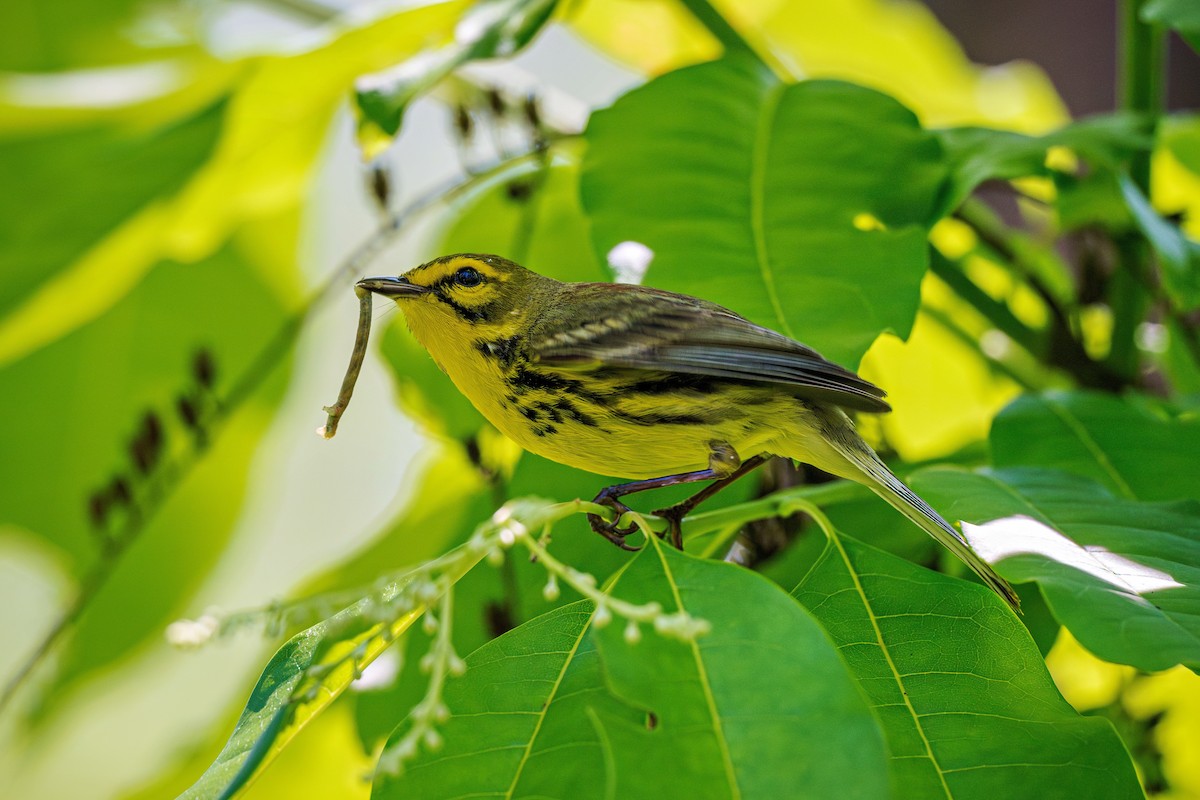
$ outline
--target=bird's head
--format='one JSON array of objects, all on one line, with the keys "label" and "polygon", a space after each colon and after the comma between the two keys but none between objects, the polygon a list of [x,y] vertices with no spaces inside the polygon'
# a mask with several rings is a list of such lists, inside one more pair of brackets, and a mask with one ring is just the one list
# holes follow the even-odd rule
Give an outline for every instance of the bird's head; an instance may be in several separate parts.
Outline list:
[{"label": "bird's head", "polygon": [[511,336],[521,325],[538,298],[558,283],[499,256],[476,254],[455,254],[438,258],[415,268],[398,277],[374,277],[360,280],[357,286],[394,300],[405,315],[416,338],[432,352],[459,339],[464,341]]}]

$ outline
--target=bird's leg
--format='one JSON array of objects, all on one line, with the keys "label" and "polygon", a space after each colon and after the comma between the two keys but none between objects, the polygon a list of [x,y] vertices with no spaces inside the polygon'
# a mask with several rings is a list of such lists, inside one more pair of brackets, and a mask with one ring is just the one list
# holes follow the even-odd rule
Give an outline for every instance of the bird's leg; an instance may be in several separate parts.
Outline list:
[{"label": "bird's leg", "polygon": [[763,463],[767,457],[757,456],[742,462],[733,447],[725,442],[715,441],[710,443],[709,469],[620,484],[605,488],[594,499],[595,503],[613,508],[617,515],[613,522],[607,522],[597,515],[587,515],[593,530],[624,550],[637,550],[625,542],[625,538],[637,530],[635,525],[618,527],[620,516],[631,509],[617,499],[630,494],[662,487],[715,479],[715,483],[683,502],[653,513],[667,519],[672,542],[677,548],[682,549],[681,519],[697,505],[730,483]]},{"label": "bird's leg", "polygon": [[685,500],[671,506],[651,512],[656,516],[664,518],[668,521],[672,542],[676,548],[682,550],[682,538],[681,521],[697,506],[743,476],[757,468],[767,461],[770,456],[760,454],[741,462],[736,469]]},{"label": "bird's leg", "polygon": [[596,514],[588,514],[588,521],[594,531],[622,549],[636,551],[640,549],[626,543],[624,539],[638,530],[636,525],[620,527],[618,523],[622,515],[632,510],[618,498],[631,494],[652,489],[710,479],[718,477],[711,469],[696,471],[630,482],[606,487],[597,494],[593,502],[614,509],[616,516],[612,522],[608,522]]}]

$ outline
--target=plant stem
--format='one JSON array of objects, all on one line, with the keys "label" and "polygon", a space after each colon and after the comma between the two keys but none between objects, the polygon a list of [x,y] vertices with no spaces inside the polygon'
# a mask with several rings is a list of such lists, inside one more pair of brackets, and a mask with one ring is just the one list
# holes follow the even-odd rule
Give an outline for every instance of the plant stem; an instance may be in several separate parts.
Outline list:
[{"label": "plant stem", "polygon": [[1107,391],[1117,391],[1128,384],[1128,379],[1109,364],[1097,362],[1090,357],[1076,336],[1071,320],[1073,310],[1057,297],[1040,275],[1043,270],[1022,253],[1027,245],[989,207],[979,201],[967,201],[954,215],[971,228],[985,247],[1001,262],[1009,266],[1013,274],[1023,279],[1045,304],[1052,321],[1044,354],[1045,362],[1068,373],[1082,386]]},{"label": "plant stem", "polygon": [[[1119,108],[1147,115],[1156,122],[1163,109],[1165,97],[1165,38],[1163,30],[1159,26],[1145,23],[1138,17],[1145,0],[1122,0],[1120,12],[1120,58],[1118,80]],[[1150,185],[1150,151],[1135,153],[1131,168],[1131,176],[1142,191],[1148,194]]]},{"label": "plant stem", "polygon": [[967,276],[959,264],[951,261],[935,248],[930,247],[930,271],[948,285],[958,297],[971,305],[999,330],[1035,357],[1041,358],[1045,351],[1045,343],[1038,332],[1028,327],[1015,316],[1006,304],[996,300],[981,289]]},{"label": "plant stem", "polygon": [[729,528],[737,528],[746,523],[773,516],[785,516],[791,513],[791,507],[801,501],[812,504],[833,505],[869,495],[870,489],[846,479],[812,486],[803,486],[779,492],[751,501],[687,517],[684,521],[685,531],[689,538]]},{"label": "plant stem", "polygon": [[723,47],[727,56],[739,56],[748,57],[765,66],[780,79],[786,80],[792,77],[792,70],[778,59],[766,45],[757,49],[716,10],[708,0],[681,0],[682,4],[709,32]]},{"label": "plant stem", "polygon": [[[1120,58],[1117,78],[1120,108],[1147,116],[1155,127],[1163,108],[1165,96],[1165,38],[1163,30],[1158,26],[1145,23],[1138,17],[1145,0],[1122,0],[1120,8]],[[1150,270],[1149,251],[1144,239],[1124,237],[1117,242],[1122,268],[1113,277],[1108,286],[1107,300],[1113,316],[1113,329],[1107,365],[1128,383],[1137,382],[1140,358],[1134,339],[1136,329],[1145,316],[1149,298],[1137,288],[1138,279]],[[1151,151],[1145,150],[1134,153],[1130,165],[1130,176],[1142,192],[1149,196],[1151,180]]]},{"label": "plant stem", "polygon": [[1045,386],[1023,374],[1007,362],[984,351],[980,346],[978,338],[965,330],[948,314],[938,309],[926,306],[922,308],[922,312],[970,349],[976,351],[990,367],[1011,380],[1025,391],[1034,392],[1044,390]]}]

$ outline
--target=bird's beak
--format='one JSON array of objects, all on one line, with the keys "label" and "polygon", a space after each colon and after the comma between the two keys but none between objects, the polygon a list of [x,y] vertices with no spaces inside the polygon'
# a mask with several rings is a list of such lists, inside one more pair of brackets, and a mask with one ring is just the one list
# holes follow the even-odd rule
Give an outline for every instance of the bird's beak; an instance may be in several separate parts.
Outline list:
[{"label": "bird's beak", "polygon": [[395,297],[414,296],[427,293],[429,289],[423,286],[416,285],[403,277],[372,277],[359,280],[357,286],[376,294],[384,296]]}]

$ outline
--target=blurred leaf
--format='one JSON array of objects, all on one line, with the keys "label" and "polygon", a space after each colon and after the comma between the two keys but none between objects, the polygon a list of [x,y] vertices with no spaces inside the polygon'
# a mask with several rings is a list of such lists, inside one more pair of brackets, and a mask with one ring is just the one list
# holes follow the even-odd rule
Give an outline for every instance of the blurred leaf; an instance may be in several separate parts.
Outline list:
[{"label": "blurred leaf", "polygon": [[[590,635],[590,603],[577,603],[549,613],[481,648],[468,659],[468,673],[447,687],[446,699],[453,716],[443,729],[446,745],[435,754],[423,753],[401,776],[380,778],[373,797],[441,796],[508,787],[513,796],[628,797],[753,797],[808,796],[870,797],[886,795],[884,755],[878,729],[821,629],[776,587],[749,571],[680,554],[655,542],[645,548],[611,588],[622,599],[660,602],[669,614],[681,609],[710,622],[713,631],[688,644],[647,632],[637,644],[628,644],[618,623]],[[761,612],[746,617],[727,601],[740,597]],[[677,770],[646,770],[646,764],[677,764]]]},{"label": "blurred leaf", "polygon": [[942,25],[932,10],[922,3],[887,0],[841,0],[835,3],[782,3],[771,0],[720,0],[717,4],[734,23],[742,22],[742,30],[752,29],[807,77],[846,79],[889,94],[914,111],[925,126],[978,125],[1039,133],[1068,120],[1067,111],[1046,74],[1032,62],[1014,61],[1000,65],[974,65],[951,32]]},{"label": "blurred leaf", "polygon": [[647,283],[712,298],[760,323],[808,342],[833,360],[854,366],[881,330],[909,333],[918,303],[920,281],[927,263],[926,238],[943,173],[936,139],[920,129],[912,113],[884,95],[849,84],[817,81],[785,86],[758,64],[726,59],[670,73],[626,95],[590,118],[581,189],[583,204],[591,217],[594,246],[601,260],[620,241],[639,241],[655,252]]},{"label": "blurred leaf", "polygon": [[683,5],[675,0],[592,0],[568,6],[566,21],[575,32],[610,56],[649,75],[657,75],[685,65],[711,60],[720,56],[721,46]]},{"label": "blurred leaf", "polygon": [[1159,135],[1161,144],[1167,148],[1179,162],[1195,174],[1200,175],[1200,113],[1178,113],[1164,117],[1160,123]]},{"label": "blurred leaf", "polygon": [[[3,219],[25,220],[31,198],[52,198],[27,233],[13,239],[23,246],[12,253],[13,272],[21,277],[12,296],[0,291],[0,310],[22,301],[0,324],[0,364],[14,360],[103,313],[163,258],[189,262],[202,260],[223,246],[239,225],[293,208],[303,195],[332,118],[356,76],[406,56],[424,44],[430,34],[450,29],[461,3],[447,2],[406,10],[352,29],[331,24],[317,47],[295,55],[246,58],[236,72],[240,78],[227,102],[188,122],[172,120],[158,136],[137,132],[147,123],[134,113],[112,120],[116,133],[105,127],[33,137],[13,151],[12,171],[30,184],[6,196],[13,207]],[[195,80],[203,84],[231,80],[231,68],[197,63]],[[295,303],[301,284],[284,278],[271,286],[286,301]],[[189,109],[194,100],[184,87],[165,109]],[[110,163],[113,169],[97,171],[97,165]],[[151,119],[165,111],[156,107]]]},{"label": "blurred leaf", "polygon": [[[952,35],[925,4],[890,0],[840,0],[836,3],[788,3],[775,0],[715,0],[714,5],[753,45],[770,48],[805,77],[844,79],[885,92],[915,111],[926,126],[981,125],[1039,133],[1068,120],[1066,110],[1045,73],[1033,63],[1018,61],[996,66],[972,64]],[[576,30],[607,53],[650,74],[718,57],[721,46],[674,0],[597,1],[593,0],[567,18]]]},{"label": "blurred leaf", "polygon": [[1057,692],[1034,643],[1015,616],[988,589],[921,568],[834,532],[822,558],[794,592],[833,638],[883,724],[891,755],[892,789],[900,797],[993,798],[999,796],[1073,798],[1081,797],[1138,798],[1142,796],[1129,756],[1109,723],[1078,716]]},{"label": "blurred leaf", "polygon": [[1177,31],[1183,39],[1188,42],[1195,51],[1200,52],[1200,7],[1189,0],[1148,0],[1140,8],[1139,16],[1143,21],[1165,25]]},{"label": "blurred leaf", "polygon": [[1135,500],[1156,501],[1190,498],[1200,500],[1200,484],[1196,479],[1196,460],[1200,447],[1200,419],[1191,416],[1175,418],[1150,412],[1145,406],[1109,395],[1083,392],[1053,393],[1022,396],[1002,411],[994,422],[991,437],[994,464],[998,467],[1031,466],[1061,469],[1100,482],[1116,495]]},{"label": "blurred leaf", "polygon": [[949,192],[944,201],[944,212],[955,210],[981,183],[990,180],[1010,180],[1021,177],[1050,174],[1054,172],[1046,163],[1048,150],[1053,147],[1068,148],[1094,166],[1115,170],[1135,152],[1150,149],[1154,140],[1146,118],[1125,112],[1098,116],[1068,124],[1049,134],[1035,137],[1008,131],[974,127],[954,128],[938,131],[951,167]]},{"label": "blurred leaf", "polygon": [[224,104],[218,104],[180,121],[147,131],[131,130],[124,126],[97,125],[53,134],[20,135],[7,140],[0,152],[0,170],[6,175],[9,188],[0,198],[0,321],[0,365],[8,363],[103,313],[134,287],[158,258],[158,230],[167,216],[163,202],[180,189],[214,149],[224,116]]},{"label": "blurred leaf", "polygon": [[[0,372],[0,388],[17,423],[0,430],[0,452],[19,454],[23,481],[0,483],[0,507],[6,520],[34,533],[59,548],[68,572],[81,577],[97,562],[104,538],[161,501],[162,481],[170,479],[177,468],[169,463],[190,453],[196,433],[177,416],[177,398],[186,394],[211,414],[216,397],[226,398],[282,321],[282,310],[244,261],[225,251],[197,268],[170,264],[161,266],[103,317]],[[158,635],[218,557],[240,513],[249,465],[279,398],[287,371],[277,369],[264,389],[244,400],[203,458],[151,520],[79,622],[69,648],[61,652],[60,671],[40,711],[44,716],[68,697],[64,687],[84,673],[125,655],[147,636]],[[156,415],[162,427],[162,451],[145,477],[133,463],[131,445],[147,411]],[[111,503],[102,534],[88,518],[89,496],[110,491],[114,477],[124,478],[133,495],[133,506]],[[217,368],[213,395],[199,391],[192,361],[200,348],[208,350]]]},{"label": "blurred leaf", "polygon": [[410,471],[416,485],[409,502],[397,519],[391,522],[373,543],[330,572],[309,583],[307,587],[297,592],[298,597],[330,590],[372,586],[382,574],[430,560],[465,540],[479,522],[489,518],[495,509],[488,486],[478,471],[466,458],[460,447],[442,447],[424,455]]},{"label": "blurred leaf", "polygon": [[228,742],[215,761],[193,786],[180,796],[181,800],[224,799],[238,796],[303,727],[337,698],[361,673],[361,668],[375,659],[421,614],[421,609],[414,610],[386,627],[371,620],[370,605],[374,601],[368,598],[293,637],[278,651],[265,668]]},{"label": "blurred leaf", "polygon": [[381,18],[339,19],[319,31],[318,46],[290,56],[259,56],[248,60],[247,76],[234,93],[217,151],[179,198],[178,218],[170,240],[173,254],[182,259],[196,258],[219,246],[236,226],[244,220],[270,214],[296,203],[306,192],[316,158],[326,142],[331,121],[357,77],[407,57],[452,28],[466,0],[451,0],[399,10]]},{"label": "blurred leaf", "polygon": [[1095,482],[1054,470],[1012,469],[973,473],[946,469],[927,469],[912,476],[914,489],[958,517],[979,526],[964,526],[964,532],[975,550],[1014,583],[1037,580],[1053,613],[1088,649],[1105,660],[1155,672],[1181,663],[1193,669],[1200,667],[1200,618],[1193,612],[1200,601],[1200,505],[1193,500],[1169,504],[1144,503],[1117,498]]},{"label": "blurred leaf", "polygon": [[[887,390],[894,411],[877,419],[888,445],[908,462],[943,457],[986,437],[990,419],[1019,392],[1019,386],[1009,377],[999,373],[987,363],[973,343],[963,341],[927,312],[919,313],[907,342],[892,336],[880,336],[863,359],[859,374]],[[988,327],[977,313],[942,284],[929,277],[925,283],[923,295],[925,306],[950,314],[955,322],[973,332],[978,324],[979,334]]]},{"label": "blurred leaf", "polygon": [[36,0],[5,0],[0,6],[0,71],[36,72],[61,70],[79,66],[97,66],[116,63],[145,52],[126,33],[133,14],[144,4],[139,0],[57,0],[52,5]]},{"label": "blurred leaf", "polygon": [[153,48],[131,55],[132,61],[99,69],[86,68],[46,72],[0,72],[0,137],[15,138],[41,134],[53,137],[82,129],[98,129],[136,138],[181,124],[204,110],[223,103],[249,71],[247,61],[217,59],[196,44],[177,48]]},{"label": "blurred leaf", "polygon": [[589,221],[580,205],[579,185],[582,142],[569,140],[551,145],[544,167],[536,156],[518,161],[497,174],[456,216],[442,235],[438,251],[442,253],[466,252],[503,254],[542,274],[564,281],[605,281],[609,275],[596,260],[589,240]]},{"label": "blurred leaf", "polygon": [[1059,229],[1063,231],[1074,231],[1084,228],[1098,226],[1114,231],[1129,231],[1132,227],[1132,215],[1121,193],[1117,174],[1109,171],[1093,171],[1083,175],[1078,175],[1055,172],[1053,176],[1056,193],[1055,211]]},{"label": "blurred leaf", "polygon": [[1126,175],[1122,175],[1119,179],[1121,193],[1138,227],[1157,253],[1163,285],[1168,295],[1184,310],[1190,310],[1200,306],[1200,245],[1187,237],[1177,227],[1160,216],[1134,182]]},{"label": "blurred leaf", "polygon": [[356,85],[356,100],[360,114],[359,139],[368,158],[376,156],[400,130],[405,110],[415,97],[427,90],[456,68],[471,60],[510,56],[522,49],[535,37],[553,12],[558,0],[480,0],[456,23],[453,42],[435,50],[428,50],[384,72],[359,78]]}]

